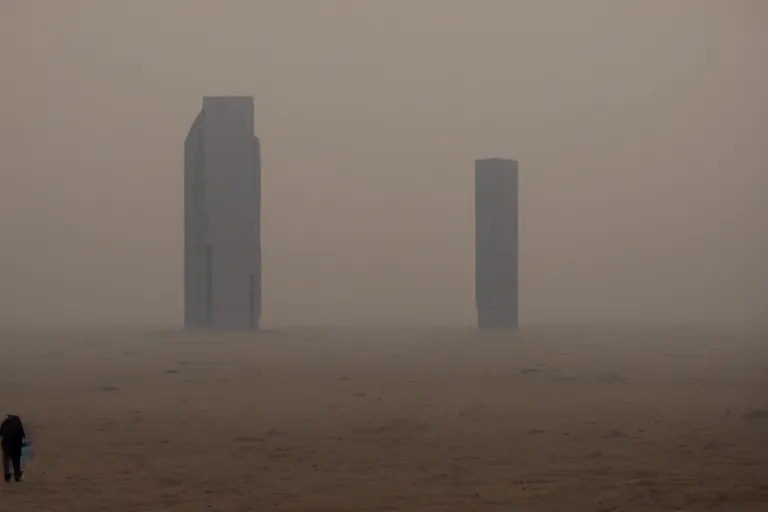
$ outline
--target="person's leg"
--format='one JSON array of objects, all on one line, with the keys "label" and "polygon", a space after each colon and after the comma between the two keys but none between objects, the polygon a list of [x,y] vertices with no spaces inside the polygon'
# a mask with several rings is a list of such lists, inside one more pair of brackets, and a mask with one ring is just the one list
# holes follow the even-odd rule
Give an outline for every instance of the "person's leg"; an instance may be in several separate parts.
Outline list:
[{"label": "person's leg", "polygon": [[14,472],[14,477],[16,482],[19,482],[21,480],[23,473],[21,466],[21,461],[22,445],[20,442],[18,445],[14,446],[12,451],[11,456]]},{"label": "person's leg", "polygon": [[10,482],[11,475],[10,466],[10,458],[5,446],[2,449],[3,471],[4,478],[6,482]]}]

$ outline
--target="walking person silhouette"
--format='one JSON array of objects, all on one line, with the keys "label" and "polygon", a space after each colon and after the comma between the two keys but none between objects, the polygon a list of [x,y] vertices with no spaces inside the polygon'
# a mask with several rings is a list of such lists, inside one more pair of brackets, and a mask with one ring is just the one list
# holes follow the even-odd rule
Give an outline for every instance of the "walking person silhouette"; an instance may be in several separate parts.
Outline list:
[{"label": "walking person silhouette", "polygon": [[3,472],[5,481],[10,483],[11,477],[11,466],[13,470],[13,475],[16,482],[20,482],[24,473],[21,468],[21,460],[22,450],[26,436],[22,421],[18,415],[8,414],[6,418],[0,424],[0,432],[3,463]]}]

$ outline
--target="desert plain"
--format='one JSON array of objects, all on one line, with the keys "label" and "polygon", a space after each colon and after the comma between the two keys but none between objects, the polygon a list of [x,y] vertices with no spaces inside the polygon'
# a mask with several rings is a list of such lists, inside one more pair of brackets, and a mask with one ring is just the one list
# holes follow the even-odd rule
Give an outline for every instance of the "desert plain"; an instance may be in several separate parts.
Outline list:
[{"label": "desert plain", "polygon": [[763,512],[768,510],[768,344],[762,336],[696,328],[525,328],[516,333],[478,332],[470,328],[358,328],[285,328],[253,333],[186,332],[160,329],[3,329],[0,338],[0,412],[21,414],[35,444],[35,457],[27,464],[24,482],[0,485],[0,510],[42,512],[258,511],[315,512],[516,511],[525,512],[684,511]]}]

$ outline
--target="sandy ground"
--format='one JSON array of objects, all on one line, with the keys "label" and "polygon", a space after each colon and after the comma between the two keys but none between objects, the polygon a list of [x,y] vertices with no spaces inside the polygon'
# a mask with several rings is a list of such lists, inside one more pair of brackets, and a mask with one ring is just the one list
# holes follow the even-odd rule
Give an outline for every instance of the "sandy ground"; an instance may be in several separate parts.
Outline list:
[{"label": "sandy ground", "polygon": [[471,330],[296,329],[243,335],[199,333],[120,331],[2,332],[0,410],[22,414],[38,448],[23,483],[0,484],[0,510],[45,512],[140,511],[524,511],[768,511],[768,347],[760,339],[703,332],[534,330],[513,335],[479,334]]}]

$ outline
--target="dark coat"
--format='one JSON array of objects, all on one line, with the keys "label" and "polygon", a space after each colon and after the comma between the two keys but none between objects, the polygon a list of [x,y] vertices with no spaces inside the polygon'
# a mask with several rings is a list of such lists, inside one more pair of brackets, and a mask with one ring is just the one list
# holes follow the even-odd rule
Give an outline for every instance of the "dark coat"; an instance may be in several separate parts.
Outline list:
[{"label": "dark coat", "polygon": [[0,424],[0,437],[2,437],[2,446],[4,450],[7,447],[21,446],[26,436],[22,422],[19,416],[15,415],[8,415],[6,419]]}]

